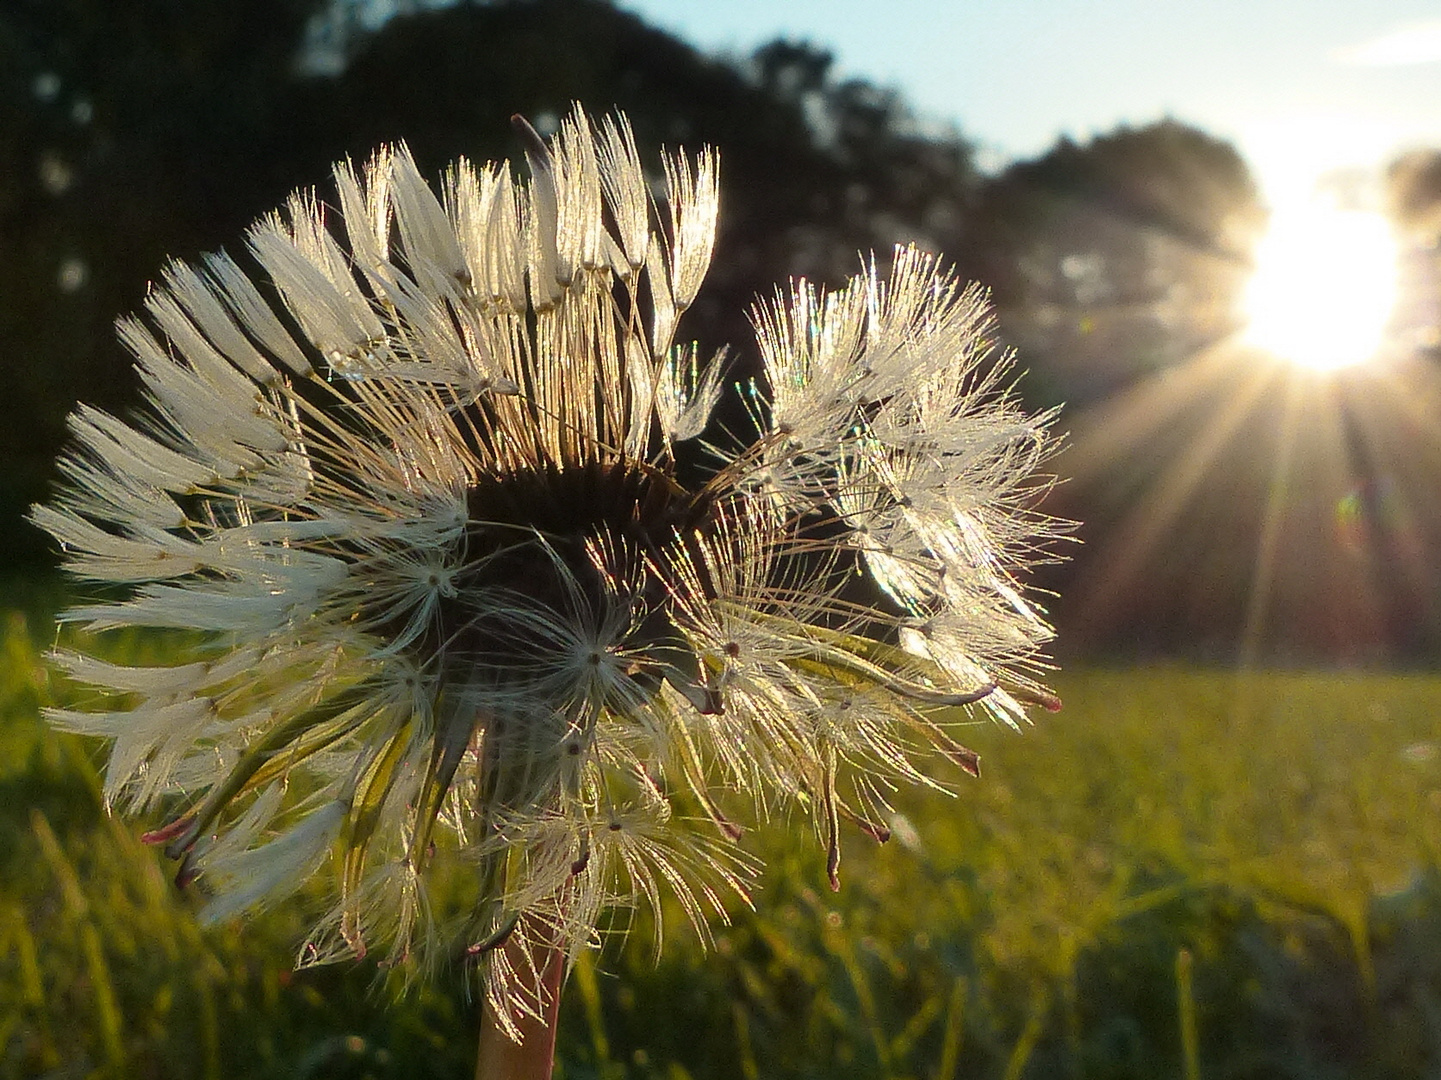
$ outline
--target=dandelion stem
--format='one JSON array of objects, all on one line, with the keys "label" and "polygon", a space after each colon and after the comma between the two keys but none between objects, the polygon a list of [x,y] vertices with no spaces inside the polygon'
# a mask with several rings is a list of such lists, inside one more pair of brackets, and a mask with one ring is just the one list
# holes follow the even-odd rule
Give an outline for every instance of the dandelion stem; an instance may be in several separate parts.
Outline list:
[{"label": "dandelion stem", "polygon": [[[565,965],[564,952],[553,944],[536,944],[533,948],[533,961],[538,969],[540,985],[539,1017],[519,1014],[515,1022],[521,1041],[512,1037],[491,1001],[487,999],[482,1010],[476,1076],[476,1080],[550,1080],[552,1075],[560,1001]],[[512,936],[503,947],[512,952],[511,960],[518,968],[531,962],[520,955],[521,944]]]}]

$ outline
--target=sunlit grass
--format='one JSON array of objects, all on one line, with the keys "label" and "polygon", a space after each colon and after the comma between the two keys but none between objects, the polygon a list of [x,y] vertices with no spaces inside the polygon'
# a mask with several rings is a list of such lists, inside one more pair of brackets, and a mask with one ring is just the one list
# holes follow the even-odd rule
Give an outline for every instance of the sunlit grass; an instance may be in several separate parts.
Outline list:
[{"label": "sunlit grass", "polygon": [[[1070,673],[1059,680],[1068,707],[1023,735],[979,724],[969,740],[983,755],[984,780],[952,777],[960,796],[906,795],[890,845],[848,836],[839,895],[825,888],[824,856],[799,822],[755,835],[770,866],[753,914],[741,911],[707,954],[680,928],[655,966],[642,929],[629,946],[575,972],[561,1024],[561,1078],[898,1078],[1422,1075],[1436,1066],[1441,998],[1441,748],[1435,729],[1441,679],[1424,675],[1256,674],[1154,668]],[[0,1074],[176,1077],[467,1076],[476,1011],[458,982],[392,1001],[366,966],[291,973],[292,950],[306,921],[291,905],[213,932],[195,928],[192,899],[173,890],[165,864],[136,841],[136,823],[107,821],[97,807],[96,748],[44,730],[37,708],[53,692],[38,661],[39,622],[12,615],[0,639]],[[154,648],[150,638],[119,644],[138,658]]]}]

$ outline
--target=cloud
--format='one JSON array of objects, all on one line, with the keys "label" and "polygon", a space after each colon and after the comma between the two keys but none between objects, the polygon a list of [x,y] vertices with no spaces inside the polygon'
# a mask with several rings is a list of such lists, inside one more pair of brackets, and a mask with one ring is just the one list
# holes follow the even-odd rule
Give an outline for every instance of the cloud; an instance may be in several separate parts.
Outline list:
[{"label": "cloud", "polygon": [[1341,63],[1353,66],[1376,67],[1407,66],[1441,62],[1441,20],[1431,20],[1406,26],[1357,45],[1336,50],[1332,56]]}]

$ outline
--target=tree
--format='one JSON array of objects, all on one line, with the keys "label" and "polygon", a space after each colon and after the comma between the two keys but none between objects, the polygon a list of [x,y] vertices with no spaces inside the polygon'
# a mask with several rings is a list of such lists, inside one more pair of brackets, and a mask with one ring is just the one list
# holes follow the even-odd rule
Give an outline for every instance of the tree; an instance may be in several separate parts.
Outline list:
[{"label": "tree", "polygon": [[1041,158],[1014,164],[983,186],[965,248],[970,271],[993,287],[1006,331],[1051,378],[1056,398],[1075,402],[1093,399],[1144,373],[1176,362],[1236,328],[1236,300],[1250,268],[1248,249],[1264,220],[1255,183],[1232,145],[1170,119],[1139,128],[1124,127],[1081,146],[1065,138]]},{"label": "tree", "polygon": [[[714,268],[689,328],[708,345],[745,345],[752,333],[743,315],[753,297],[794,275],[840,283],[857,270],[857,252],[876,250],[884,261],[895,244],[918,239],[931,247],[954,230],[977,185],[968,146],[954,131],[922,132],[898,95],[860,81],[834,82],[831,54],[804,44],[775,42],[739,65],[714,59],[601,0],[508,0],[455,5],[394,18],[377,31],[350,33],[345,68],[325,89],[316,132],[334,154],[364,152],[375,144],[403,139],[432,174],[456,157],[515,157],[508,117],[522,112],[544,131],[577,100],[597,115],[617,107],[629,115],[641,144],[711,144],[722,149],[722,226]],[[425,72],[425,78],[396,77],[405,72]]]},{"label": "tree", "polygon": [[618,106],[628,112],[641,143],[722,147],[722,226],[713,271],[685,327],[708,350],[733,343],[736,376],[753,371],[748,304],[792,275],[838,283],[857,271],[859,251],[876,250],[883,263],[896,242],[947,243],[976,188],[969,149],[954,131],[923,132],[895,92],[831,79],[831,55],[810,46],[776,43],[742,64],[713,59],[602,0],[526,0],[449,4],[410,0],[388,19],[361,0],[263,0],[228,7],[195,0],[21,0],[0,10],[0,242],[9,257],[0,267],[0,349],[23,360],[11,382],[14,421],[0,435],[0,538],[38,550],[38,537],[17,525],[22,508],[41,496],[69,409],[77,398],[121,410],[136,392],[127,357],[114,339],[112,320],[135,308],[170,256],[188,259],[223,246],[243,259],[245,227],[296,187],[314,187],[326,199],[331,161],[367,157],[377,144],[405,140],[432,178],[454,158],[517,157],[509,117],[522,112],[544,130],[578,100],[598,115]]},{"label": "tree", "polygon": [[1441,150],[1428,149],[1407,152],[1390,163],[1386,171],[1386,181],[1389,212],[1398,224],[1421,239],[1434,243],[1441,234]]},{"label": "tree", "polygon": [[0,432],[0,539],[12,553],[37,550],[38,538],[18,527],[18,512],[42,493],[50,462],[61,441],[65,416],[78,396],[115,409],[133,393],[127,360],[113,338],[112,319],[139,304],[147,279],[158,274],[167,256],[189,256],[233,239],[255,210],[275,201],[292,181],[280,146],[285,104],[295,83],[294,58],[308,18],[324,0],[256,0],[245,5],[217,5],[195,0],[17,0],[0,8],[0,163],[0,297],[0,350],[9,360],[7,423]]}]

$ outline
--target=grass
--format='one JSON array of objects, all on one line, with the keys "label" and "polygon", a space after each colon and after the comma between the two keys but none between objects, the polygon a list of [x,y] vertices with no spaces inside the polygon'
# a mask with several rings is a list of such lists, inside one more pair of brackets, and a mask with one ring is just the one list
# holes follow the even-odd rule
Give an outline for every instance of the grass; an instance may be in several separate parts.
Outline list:
[{"label": "grass", "polygon": [[[629,944],[575,970],[567,991],[559,1047],[561,1080],[752,1078],[1254,1078],[1417,1077],[1441,1070],[1441,678],[1420,675],[1234,674],[1177,667],[1066,673],[1058,682],[1068,707],[1023,735],[978,725],[970,742],[983,754],[984,780],[953,777],[961,796],[904,793],[890,845],[848,837],[839,895],[826,890],[823,857],[801,821],[777,821],[746,840],[769,863],[754,913],[739,912],[708,953],[680,929],[655,963],[642,926]],[[428,987],[395,999],[366,965],[293,972],[292,955],[308,914],[304,900],[213,931],[196,928],[191,897],[176,892],[158,855],[137,842],[138,824],[108,819],[99,809],[98,746],[47,731],[38,715],[51,690],[37,647],[51,633],[42,615],[0,616],[0,1077],[468,1077],[477,1009],[461,985]],[[137,638],[122,646],[139,658],[154,644]]]}]

